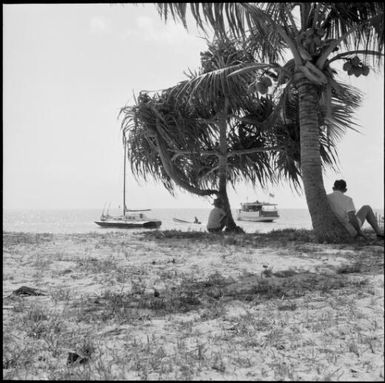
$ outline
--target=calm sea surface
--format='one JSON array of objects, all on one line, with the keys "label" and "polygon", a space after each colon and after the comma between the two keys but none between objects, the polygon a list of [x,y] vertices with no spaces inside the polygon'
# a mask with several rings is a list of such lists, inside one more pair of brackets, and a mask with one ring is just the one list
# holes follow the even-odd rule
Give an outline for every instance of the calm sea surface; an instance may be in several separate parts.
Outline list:
[{"label": "calm sea surface", "polygon": [[[101,233],[111,231],[126,231],[131,232],[148,230],[150,229],[121,229],[101,228],[93,222],[99,219],[101,213],[100,209],[76,209],[72,210],[3,210],[3,231],[43,233],[78,233],[97,232]],[[162,222],[160,229],[164,230],[173,229],[185,231],[191,230],[204,231],[210,209],[153,209],[146,214],[154,218],[160,219]],[[289,228],[300,229],[311,229],[311,221],[309,213],[306,209],[279,209],[280,217],[275,222],[271,223],[236,221],[238,225],[242,227],[247,233],[262,232],[267,232],[274,230]],[[172,218],[177,218],[192,222],[195,216],[203,223],[201,225],[184,223],[175,223]],[[110,215],[120,215],[119,211],[110,210]],[[383,210],[376,211],[383,216]],[[233,213],[235,218],[235,210]]]}]

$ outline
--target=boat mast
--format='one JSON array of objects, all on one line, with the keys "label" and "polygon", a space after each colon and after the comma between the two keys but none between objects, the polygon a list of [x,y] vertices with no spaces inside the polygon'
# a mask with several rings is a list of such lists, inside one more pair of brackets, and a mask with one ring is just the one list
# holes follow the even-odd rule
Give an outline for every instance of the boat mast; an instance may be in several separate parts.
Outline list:
[{"label": "boat mast", "polygon": [[124,144],[124,166],[123,189],[123,216],[125,216],[126,207],[125,198],[126,192],[125,194],[126,184],[126,138],[125,135],[123,140]]}]

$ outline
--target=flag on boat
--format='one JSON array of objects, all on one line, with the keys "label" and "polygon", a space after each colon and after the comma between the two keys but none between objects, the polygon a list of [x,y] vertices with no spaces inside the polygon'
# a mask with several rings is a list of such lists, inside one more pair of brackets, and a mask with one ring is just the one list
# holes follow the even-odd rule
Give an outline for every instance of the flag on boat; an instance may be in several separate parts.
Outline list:
[{"label": "flag on boat", "polygon": [[269,196],[272,198],[276,197],[275,196],[274,194],[270,193],[269,192]]}]

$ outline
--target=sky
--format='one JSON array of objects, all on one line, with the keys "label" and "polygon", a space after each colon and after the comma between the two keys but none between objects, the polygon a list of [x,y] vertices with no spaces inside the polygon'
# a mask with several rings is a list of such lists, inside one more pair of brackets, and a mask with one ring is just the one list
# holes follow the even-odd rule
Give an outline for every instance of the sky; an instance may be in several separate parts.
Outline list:
[{"label": "sky", "polygon": [[[133,103],[133,95],[142,90],[155,90],[167,88],[185,79],[184,71],[199,68],[200,52],[206,50],[206,42],[190,22],[188,32],[179,24],[170,19],[166,24],[159,16],[153,4],[3,4],[3,209],[43,209],[102,208],[108,202],[115,208],[122,204],[123,154],[119,112],[122,107]],[[364,203],[383,210],[384,202],[384,82],[383,68],[377,73],[371,73],[366,77],[348,77],[341,74],[338,78],[360,89],[364,95],[362,106],[356,113],[356,120],[360,126],[360,134],[349,129],[338,146],[339,160],[339,172],[327,169],[324,175],[325,190],[330,193],[335,179],[346,179],[348,186],[347,195],[352,197],[357,209]],[[192,195],[178,188],[174,197],[155,181],[136,181],[127,168],[126,204],[128,208],[210,208],[212,199]],[[287,183],[269,187],[265,191],[242,182],[234,190],[229,186],[230,203],[236,209],[240,202],[268,199],[269,191],[276,196],[269,200],[282,208],[307,208],[304,192],[298,195]]]}]

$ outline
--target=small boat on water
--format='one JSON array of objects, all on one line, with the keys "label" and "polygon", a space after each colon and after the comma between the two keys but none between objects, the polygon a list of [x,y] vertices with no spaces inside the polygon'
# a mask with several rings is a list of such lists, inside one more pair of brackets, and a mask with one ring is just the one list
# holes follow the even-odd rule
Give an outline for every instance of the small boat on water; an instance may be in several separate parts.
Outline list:
[{"label": "small boat on water", "polygon": [[126,190],[126,139],[124,136],[124,166],[123,189],[123,211],[121,216],[113,216],[109,215],[108,210],[106,214],[103,209],[100,219],[94,222],[98,225],[105,228],[121,228],[126,229],[143,227],[144,228],[159,228],[162,222],[160,220],[148,217],[144,212],[152,209],[141,209],[137,210],[127,209],[125,200]]},{"label": "small boat on water", "polygon": [[196,219],[195,221],[188,221],[176,218],[173,218],[173,221],[178,223],[182,223],[197,224],[201,224],[201,222]]},{"label": "small boat on water", "polygon": [[237,209],[237,220],[242,221],[265,222],[272,222],[278,218],[279,218],[277,207],[276,209],[277,204],[268,202],[262,202],[258,201],[252,202],[241,203],[241,209]]}]

